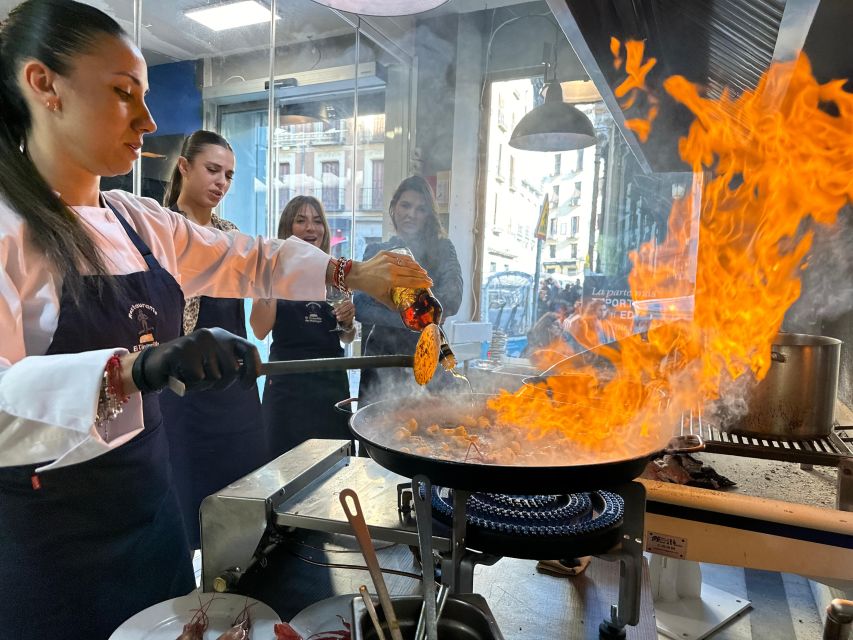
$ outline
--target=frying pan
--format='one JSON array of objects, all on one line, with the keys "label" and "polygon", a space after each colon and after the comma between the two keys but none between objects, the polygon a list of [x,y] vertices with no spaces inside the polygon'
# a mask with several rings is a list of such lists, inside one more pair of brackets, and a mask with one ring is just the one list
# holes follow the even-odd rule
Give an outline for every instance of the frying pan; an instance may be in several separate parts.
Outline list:
[{"label": "frying pan", "polygon": [[662,452],[688,452],[701,450],[704,446],[700,438],[693,436],[676,437],[663,446],[656,442],[626,458],[608,460],[597,463],[574,463],[569,457],[563,465],[498,465],[471,460],[463,462],[437,457],[428,457],[405,451],[394,441],[394,432],[412,418],[423,424],[429,421],[452,423],[464,414],[483,407],[490,396],[486,394],[461,394],[453,400],[432,398],[403,398],[379,401],[361,408],[350,418],[350,428],[355,437],[360,440],[372,459],[382,466],[405,477],[424,475],[436,485],[475,492],[494,492],[516,494],[555,494],[604,489],[625,483],[639,476],[649,461]]}]

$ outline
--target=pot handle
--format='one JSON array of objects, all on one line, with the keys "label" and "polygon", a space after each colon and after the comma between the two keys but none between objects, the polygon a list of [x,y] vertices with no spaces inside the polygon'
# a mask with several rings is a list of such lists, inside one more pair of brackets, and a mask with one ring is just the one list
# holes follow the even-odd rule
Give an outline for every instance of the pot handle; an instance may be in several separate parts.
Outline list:
[{"label": "pot handle", "polygon": [[705,444],[701,436],[694,434],[686,434],[672,437],[669,441],[665,450],[666,454],[683,453],[692,453],[704,450]]},{"label": "pot handle", "polygon": [[787,357],[782,353],[775,351],[771,351],[771,360],[775,362],[784,363],[787,361]]},{"label": "pot handle", "polygon": [[358,397],[351,397],[337,402],[333,405],[336,410],[346,414],[353,414],[352,404],[358,402]]}]

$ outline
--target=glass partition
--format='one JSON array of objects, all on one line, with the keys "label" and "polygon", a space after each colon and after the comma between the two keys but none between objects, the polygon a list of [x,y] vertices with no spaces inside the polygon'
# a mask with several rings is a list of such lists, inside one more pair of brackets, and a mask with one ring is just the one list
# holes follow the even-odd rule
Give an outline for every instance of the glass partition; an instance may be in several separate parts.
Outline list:
[{"label": "glass partition", "polygon": [[257,143],[267,138],[266,118],[254,118],[247,114],[240,121],[241,126],[225,130],[219,124],[220,111],[226,103],[239,107],[249,104],[262,105],[260,111],[265,114],[268,95],[270,24],[268,20],[254,24],[225,28],[221,25],[202,24],[191,17],[193,13],[184,9],[189,3],[168,3],[155,0],[143,0],[141,46],[149,66],[150,97],[149,105],[158,125],[158,132],[146,138],[145,149],[152,154],[143,160],[143,194],[160,199],[169,181],[185,136],[203,127],[221,133],[234,149],[236,160],[235,176],[230,190],[219,208],[219,213],[248,234],[266,234],[266,157]]},{"label": "glass partition", "polygon": [[390,50],[382,47],[371,37],[375,32],[360,35],[361,50],[373,58],[384,79],[384,87],[380,93],[365,88],[358,91],[358,118],[354,142],[359,169],[356,175],[356,189],[354,196],[356,214],[352,253],[354,258],[361,258],[369,245],[380,241],[389,234],[388,206],[392,195],[400,181],[408,175],[411,136],[413,132],[409,122],[413,72],[412,61],[390,44]]},{"label": "glass partition", "polygon": [[[203,23],[193,18],[200,3],[142,0],[141,23],[141,47],[149,67],[149,106],[158,125],[157,133],[146,137],[142,169],[141,193],[162,202],[186,136],[201,128],[214,131],[224,136],[233,149],[236,162],[234,178],[228,193],[218,208],[218,214],[236,225],[242,232],[252,235],[268,235],[267,160],[270,40],[269,9],[265,20],[240,26],[236,17],[211,17],[216,21]],[[256,341],[265,360],[267,357],[267,341]],[[223,115],[229,108],[234,115],[224,127]],[[251,311],[251,300],[246,300],[246,318]],[[249,339],[255,339],[250,329],[246,328]]]},{"label": "glass partition", "polygon": [[[358,38],[356,29],[335,12],[323,13],[323,25],[302,23],[301,27],[307,35],[301,42],[286,29],[277,29],[275,73],[278,87],[273,104],[274,123],[271,152],[274,213],[271,234],[276,231],[280,214],[290,199],[298,195],[312,196],[322,203],[331,229],[330,243],[332,255],[349,257],[353,212],[353,177],[356,172],[353,150],[352,124],[357,117],[356,108]],[[302,4],[316,12],[323,9],[312,2],[303,0]],[[381,84],[374,70],[364,68],[377,85]],[[300,3],[288,3],[289,11],[296,10]]]},{"label": "glass partition", "polygon": [[[308,0],[267,3],[277,17],[273,29],[269,18],[253,24],[238,25],[238,18],[226,18],[217,24],[199,22],[191,17],[194,10],[219,7],[222,3],[168,2],[164,0],[108,1],[109,9],[131,34],[137,9],[140,45],[149,67],[149,106],[158,125],[158,132],[146,137],[139,178],[134,183],[133,174],[105,180],[105,188],[123,188],[163,202],[184,138],[200,127],[218,132],[228,140],[236,156],[236,172],[229,192],[218,208],[218,213],[251,235],[276,236],[281,210],[294,195],[312,195],[324,204],[331,229],[331,254],[338,256],[361,258],[368,243],[381,240],[389,191],[403,178],[407,168],[411,61],[389,36],[351,16],[339,13]],[[267,341],[257,341],[263,357],[267,358]],[[397,39],[408,31],[398,26]],[[389,154],[393,167],[386,169]]]}]

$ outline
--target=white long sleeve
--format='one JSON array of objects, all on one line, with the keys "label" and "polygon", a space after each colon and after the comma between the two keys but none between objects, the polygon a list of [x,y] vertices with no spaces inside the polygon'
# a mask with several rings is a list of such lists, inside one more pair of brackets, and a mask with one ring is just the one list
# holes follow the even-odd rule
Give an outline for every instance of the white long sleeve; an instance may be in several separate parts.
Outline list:
[{"label": "white long sleeve", "polygon": [[84,461],[125,443],[142,430],[142,402],[139,393],[132,395],[122,413],[110,423],[110,440],[106,443],[94,427],[98,399],[105,366],[112,355],[127,352],[111,349],[63,355],[29,356],[12,365],[4,358],[0,358],[0,467],[55,460],[52,464],[41,467],[40,471]]},{"label": "white long sleeve", "polygon": [[[325,270],[330,256],[310,244],[292,236],[286,240],[256,238],[236,232],[225,233],[209,227],[200,227],[181,215],[164,208],[151,199],[135,197],[123,191],[112,191],[104,194],[111,204],[128,219],[163,267],[178,278],[185,296],[275,298],[301,300],[325,299]],[[116,243],[124,242],[127,251],[122,257],[125,264],[134,264],[130,272],[144,269],[144,262],[130,242],[121,226],[113,220],[118,236],[112,239]],[[93,209],[112,220],[114,215],[106,209]]]},{"label": "white long sleeve", "polygon": [[[42,254],[29,240],[24,222],[0,199],[0,466],[13,466],[55,460],[49,469],[88,460],[128,441],[143,428],[140,396],[135,393],[120,416],[110,423],[110,442],[104,442],[93,426],[104,366],[111,355],[125,352],[120,348],[71,354],[45,356],[57,326],[62,283]],[[178,280],[186,296],[322,299],[325,294],[325,271],[330,256],[299,239],[267,240],[200,227],[149,200],[116,191],[104,195],[136,230],[160,264]],[[97,207],[76,207],[80,219],[105,257],[109,272],[120,275],[146,270],[147,266],[111,210]]]}]

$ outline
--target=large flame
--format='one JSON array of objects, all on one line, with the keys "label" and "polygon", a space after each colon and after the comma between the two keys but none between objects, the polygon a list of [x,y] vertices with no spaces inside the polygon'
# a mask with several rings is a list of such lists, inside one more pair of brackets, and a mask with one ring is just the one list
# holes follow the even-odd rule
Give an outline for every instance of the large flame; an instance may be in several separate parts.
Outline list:
[{"label": "large flame", "polygon": [[[626,78],[614,91],[615,96],[621,100],[620,105],[625,110],[632,108],[640,97],[645,97],[645,116],[627,119],[625,125],[635,133],[641,142],[645,143],[651,131],[652,124],[658,115],[658,98],[648,91],[645,80],[657,61],[654,57],[643,61],[644,43],[640,41],[627,41],[625,45],[625,68]],[[620,69],[623,61],[620,54],[622,44],[615,38],[611,38],[610,48],[614,56],[614,68]]]},{"label": "large flame", "polygon": [[[693,319],[670,322],[653,321],[647,336],[631,335],[614,346],[597,348],[595,358],[577,356],[567,373],[549,378],[546,386],[525,387],[519,394],[502,393],[490,403],[501,419],[527,426],[530,440],[558,432],[573,442],[581,452],[597,452],[603,460],[657,448],[668,438],[683,413],[721,398],[732,381],[764,378],[770,365],[770,347],[788,308],[800,296],[800,275],[811,245],[813,224],[832,225],[840,209],[853,199],[853,95],[843,90],[844,80],[818,84],[807,59],[803,54],[794,62],[773,64],[755,89],[736,97],[727,92],[716,100],[701,96],[699,89],[680,76],[665,80],[664,89],[697,117],[678,147],[681,157],[694,172],[694,192],[674,202],[664,243],[649,242],[631,255],[633,267],[629,280],[635,301],[652,291],[657,299],[693,300]],[[626,43],[626,86],[635,91],[646,91],[645,78],[652,64],[642,62],[642,44]],[[575,336],[585,347],[594,346],[595,338],[579,332]],[[689,249],[699,224],[698,255]],[[651,125],[651,113],[644,119]]]}]

